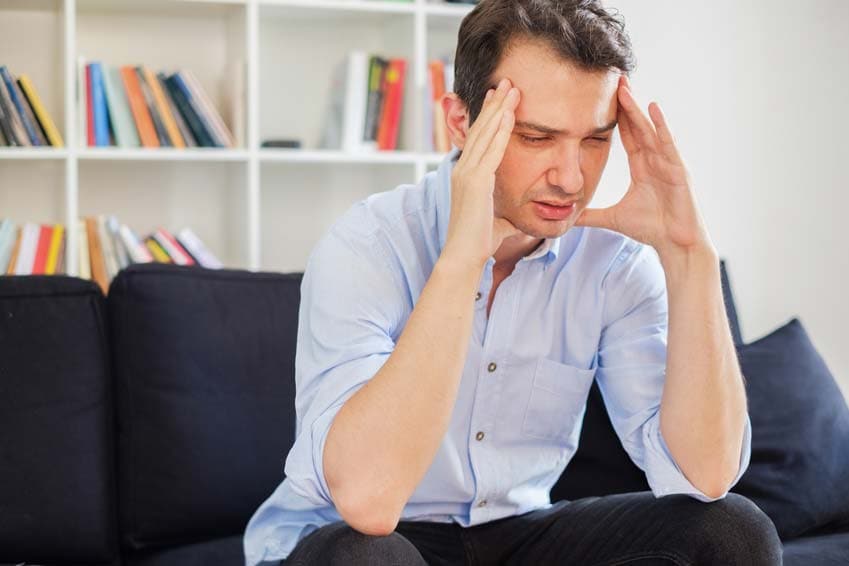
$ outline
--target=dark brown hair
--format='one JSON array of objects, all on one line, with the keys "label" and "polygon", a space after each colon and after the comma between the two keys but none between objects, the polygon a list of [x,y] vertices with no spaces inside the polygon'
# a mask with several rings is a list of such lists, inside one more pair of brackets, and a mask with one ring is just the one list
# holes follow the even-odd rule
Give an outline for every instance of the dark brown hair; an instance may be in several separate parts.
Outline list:
[{"label": "dark brown hair", "polygon": [[602,6],[600,0],[483,0],[463,19],[459,31],[455,62],[454,91],[469,109],[469,125],[479,116],[487,89],[496,87],[492,82],[492,76],[511,40],[524,38],[544,41],[564,60],[585,71],[596,71],[616,69],[627,75],[635,68],[636,63],[629,38],[624,29],[624,22],[618,12],[611,13]]}]

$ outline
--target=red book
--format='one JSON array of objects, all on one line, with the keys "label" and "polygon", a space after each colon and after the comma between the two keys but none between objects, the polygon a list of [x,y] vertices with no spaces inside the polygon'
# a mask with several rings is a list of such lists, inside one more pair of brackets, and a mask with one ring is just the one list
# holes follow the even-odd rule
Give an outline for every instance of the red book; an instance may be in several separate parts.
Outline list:
[{"label": "red book", "polygon": [[405,78],[406,60],[401,58],[391,60],[384,78],[385,100],[378,133],[378,150],[396,150],[401,113]]},{"label": "red book", "polygon": [[92,95],[91,80],[91,69],[90,64],[86,66],[86,113],[87,135],[87,146],[96,146],[95,140]]},{"label": "red book", "polygon": [[32,271],[31,274],[44,274],[50,244],[52,239],[53,225],[41,225]]},{"label": "red book", "polygon": [[180,258],[179,261],[174,262],[183,265],[195,265],[196,263],[192,257],[168,230],[160,227],[155,233],[155,236],[158,242],[160,236],[164,241],[164,245],[162,246],[172,258]]}]

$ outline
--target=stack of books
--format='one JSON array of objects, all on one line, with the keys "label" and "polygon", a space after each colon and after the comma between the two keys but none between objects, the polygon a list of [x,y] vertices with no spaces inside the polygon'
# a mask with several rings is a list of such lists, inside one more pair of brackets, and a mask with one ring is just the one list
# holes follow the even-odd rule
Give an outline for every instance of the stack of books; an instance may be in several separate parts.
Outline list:
[{"label": "stack of books", "polygon": [[424,146],[426,150],[446,153],[450,151],[452,146],[446,125],[444,112],[440,101],[445,93],[453,91],[454,71],[454,63],[447,60],[436,59],[428,62],[428,80],[426,84],[426,91],[424,109],[425,114],[424,125]]},{"label": "stack of books", "polygon": [[181,70],[174,73],[154,72],[144,65],[134,66],[109,67],[97,61],[88,62],[81,56],[78,68],[78,99],[82,145],[94,147],[115,146],[126,148],[144,147],[148,148],[165,147],[235,147],[233,136],[198,80],[190,70]]},{"label": "stack of books", "polygon": [[386,58],[376,55],[370,55],[362,51],[352,51],[334,72],[326,118],[320,144],[320,148],[357,152],[381,150],[397,150],[406,75],[407,64],[404,58]]},{"label": "stack of books", "polygon": [[26,75],[21,75],[15,78],[5,65],[0,65],[0,146],[19,146],[23,147],[44,146],[63,147],[63,140],[51,117],[45,108],[30,78]]},{"label": "stack of books", "polygon": [[[175,235],[161,227],[150,234],[141,238],[128,226],[119,222],[114,215],[99,215],[80,219],[74,228],[79,239],[79,277],[95,281],[106,294],[111,281],[120,270],[132,264],[156,262],[183,265],[195,265],[212,269],[221,269],[223,265],[190,228],[184,228]],[[39,224],[30,221],[18,227],[12,220],[0,220],[0,274],[13,275],[47,274],[68,274],[66,255],[67,230],[63,224]]]}]

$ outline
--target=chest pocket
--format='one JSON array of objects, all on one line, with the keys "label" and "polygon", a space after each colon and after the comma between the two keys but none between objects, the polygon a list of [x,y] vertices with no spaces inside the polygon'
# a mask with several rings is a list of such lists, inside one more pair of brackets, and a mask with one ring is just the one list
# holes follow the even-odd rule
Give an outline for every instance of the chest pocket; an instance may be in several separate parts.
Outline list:
[{"label": "chest pocket", "polygon": [[522,426],[522,433],[535,438],[550,439],[566,439],[572,432],[578,420],[582,416],[595,373],[595,369],[585,369],[541,358],[538,362],[535,370],[530,397],[526,408]]}]

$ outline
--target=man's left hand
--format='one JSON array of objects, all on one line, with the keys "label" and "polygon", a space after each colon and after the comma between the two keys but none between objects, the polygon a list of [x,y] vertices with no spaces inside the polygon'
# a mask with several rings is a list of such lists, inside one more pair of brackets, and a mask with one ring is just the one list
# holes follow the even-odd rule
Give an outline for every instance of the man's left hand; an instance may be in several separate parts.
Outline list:
[{"label": "man's left hand", "polygon": [[697,208],[690,175],[681,157],[664,115],[656,101],[648,105],[650,119],[643,113],[631,92],[629,80],[621,74],[618,87],[618,111],[617,118],[621,140],[628,157],[631,179],[630,186],[621,200],[614,206],[602,209],[585,209],[576,222],[576,226],[594,226],[613,230],[654,247],[662,255],[707,247],[712,248],[706,228]]}]

